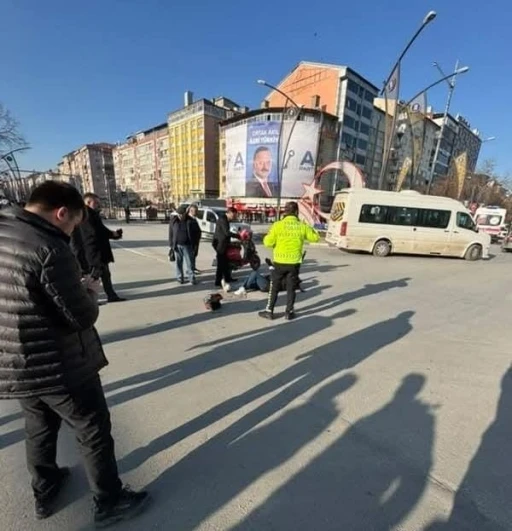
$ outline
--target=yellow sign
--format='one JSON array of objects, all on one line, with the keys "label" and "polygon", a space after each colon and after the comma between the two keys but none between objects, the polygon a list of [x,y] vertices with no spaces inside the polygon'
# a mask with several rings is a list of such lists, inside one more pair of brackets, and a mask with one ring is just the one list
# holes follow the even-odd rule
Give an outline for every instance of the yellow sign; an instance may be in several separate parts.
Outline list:
[{"label": "yellow sign", "polygon": [[403,162],[399,173],[397,178],[396,187],[396,191],[400,191],[407,176],[408,175],[412,165],[412,161],[410,157],[406,157]]},{"label": "yellow sign", "polygon": [[331,213],[331,220],[334,221],[339,221],[343,218],[345,207],[345,203],[343,202],[337,202],[333,207],[333,209]]},{"label": "yellow sign", "polygon": [[462,193],[467,171],[467,152],[463,152],[454,159],[454,171],[457,184],[457,199],[460,199]]}]

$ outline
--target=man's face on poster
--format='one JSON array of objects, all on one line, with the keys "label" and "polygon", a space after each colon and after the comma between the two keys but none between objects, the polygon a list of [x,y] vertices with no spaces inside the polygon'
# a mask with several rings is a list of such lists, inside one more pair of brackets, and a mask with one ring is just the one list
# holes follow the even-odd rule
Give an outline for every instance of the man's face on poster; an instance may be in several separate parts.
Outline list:
[{"label": "man's face on poster", "polygon": [[263,180],[267,181],[270,175],[272,168],[272,156],[270,150],[265,149],[260,151],[255,154],[253,161],[253,172],[255,176]]}]

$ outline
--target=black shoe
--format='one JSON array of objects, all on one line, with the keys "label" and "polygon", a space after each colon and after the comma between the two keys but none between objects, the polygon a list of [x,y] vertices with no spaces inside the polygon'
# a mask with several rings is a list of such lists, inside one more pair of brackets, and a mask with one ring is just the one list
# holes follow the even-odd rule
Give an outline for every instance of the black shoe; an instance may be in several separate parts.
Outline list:
[{"label": "black shoe", "polygon": [[200,275],[201,273],[201,271],[197,269],[194,269],[194,274],[196,275]]},{"label": "black shoe", "polygon": [[115,297],[110,297],[107,299],[108,303],[111,303],[124,302],[128,299],[124,298],[123,298],[119,296],[113,296]]},{"label": "black shoe", "polygon": [[215,283],[214,286],[215,288],[222,289],[222,285],[220,284]]},{"label": "black shoe", "polygon": [[262,311],[261,311],[258,313],[259,317],[270,320],[274,320],[274,316],[273,312],[266,310]]},{"label": "black shoe", "polygon": [[295,319],[296,315],[294,311],[290,312],[286,312],[285,315],[285,319],[289,321]]},{"label": "black shoe", "polygon": [[94,520],[96,528],[105,528],[118,522],[128,520],[140,514],[145,508],[150,499],[149,495],[146,491],[137,492],[131,491],[129,487],[124,487],[121,491],[118,500],[113,504],[96,503],[94,514]]},{"label": "black shoe", "polygon": [[70,476],[70,469],[67,467],[63,467],[59,469],[59,477],[57,481],[44,496],[35,500],[35,515],[38,520],[49,518],[54,513],[57,500],[67,480]]}]

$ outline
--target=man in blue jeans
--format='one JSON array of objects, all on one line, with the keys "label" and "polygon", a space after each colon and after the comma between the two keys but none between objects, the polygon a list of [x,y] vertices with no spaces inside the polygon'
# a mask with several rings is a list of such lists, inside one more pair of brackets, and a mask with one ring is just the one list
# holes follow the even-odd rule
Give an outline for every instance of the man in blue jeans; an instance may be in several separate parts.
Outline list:
[{"label": "man in blue jeans", "polygon": [[180,206],[177,211],[177,215],[171,217],[169,224],[169,242],[170,250],[174,255],[176,263],[176,271],[177,279],[180,284],[185,284],[185,277],[192,284],[196,284],[194,269],[195,258],[194,260],[195,249],[198,247],[201,236],[201,231],[196,220],[188,215],[186,206]]}]

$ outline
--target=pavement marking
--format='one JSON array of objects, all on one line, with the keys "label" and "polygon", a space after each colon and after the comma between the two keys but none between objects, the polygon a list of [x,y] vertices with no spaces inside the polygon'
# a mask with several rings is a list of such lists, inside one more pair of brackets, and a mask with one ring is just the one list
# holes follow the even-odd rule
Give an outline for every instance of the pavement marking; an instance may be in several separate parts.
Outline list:
[{"label": "pavement marking", "polygon": [[131,253],[163,263],[167,264],[168,262],[169,261],[143,252],[128,248],[116,242],[113,244],[118,248]]}]

